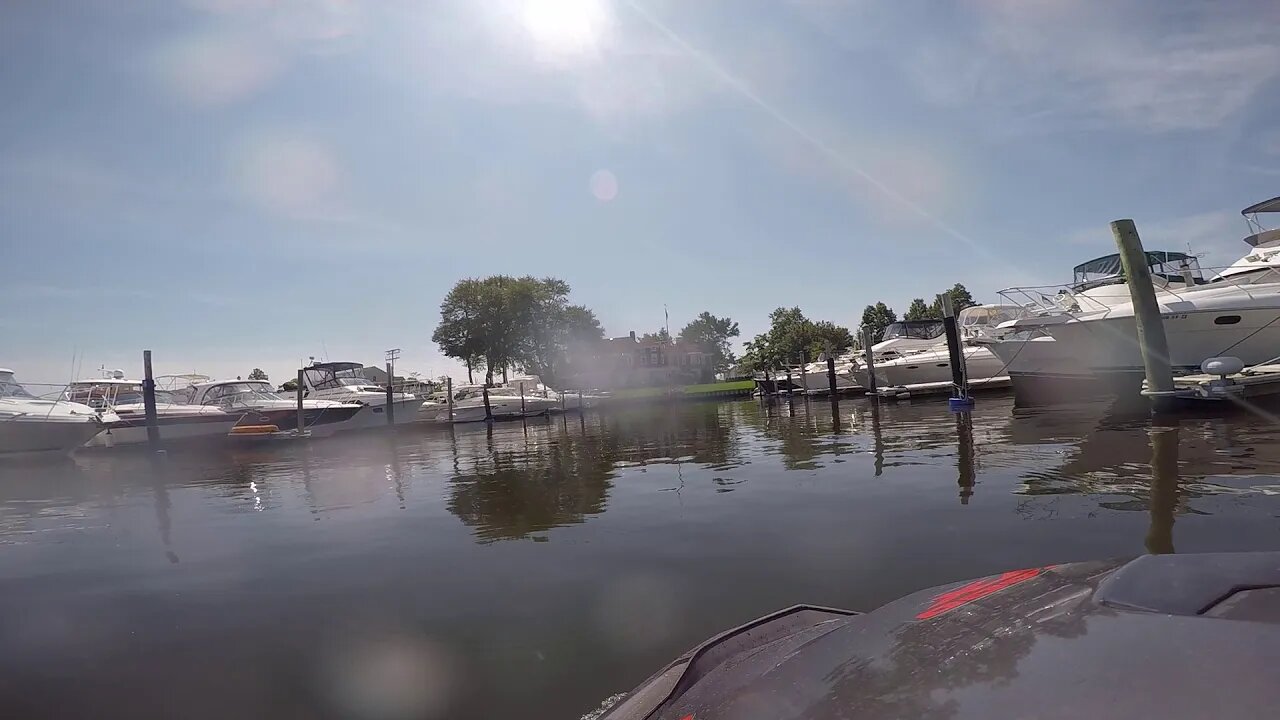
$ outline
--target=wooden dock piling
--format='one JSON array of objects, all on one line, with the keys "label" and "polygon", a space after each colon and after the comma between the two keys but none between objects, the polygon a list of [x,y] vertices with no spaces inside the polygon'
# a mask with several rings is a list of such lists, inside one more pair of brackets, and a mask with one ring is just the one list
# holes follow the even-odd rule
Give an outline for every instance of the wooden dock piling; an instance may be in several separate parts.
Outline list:
[{"label": "wooden dock piling", "polygon": [[388,379],[386,389],[386,421],[388,425],[394,425],[395,420],[394,415],[395,410],[394,403],[394,396],[393,383],[394,379],[393,372],[393,363],[389,360],[386,364],[386,371]]},{"label": "wooden dock piling", "polygon": [[451,377],[446,376],[446,405],[448,422],[452,423],[453,417],[453,404],[452,381]]},{"label": "wooden dock piling", "polygon": [[877,393],[877,382],[875,372],[874,360],[872,351],[873,339],[870,327],[864,327],[861,333],[868,378],[867,394],[874,397]]},{"label": "wooden dock piling", "polygon": [[835,361],[834,356],[828,349],[826,362],[830,396],[834,399],[837,394],[837,380],[835,368]]},{"label": "wooden dock piling", "polygon": [[296,432],[299,437],[305,432],[305,413],[303,401],[304,395],[304,370],[300,368],[297,372],[296,389]]},{"label": "wooden dock piling", "polygon": [[1118,248],[1133,307],[1138,341],[1143,359],[1147,385],[1142,394],[1151,398],[1153,411],[1160,412],[1170,409],[1176,396],[1169,356],[1167,339],[1146,256],[1134,222],[1130,219],[1121,219],[1109,223]]},{"label": "wooden dock piling", "polygon": [[942,301],[943,320],[950,361],[953,389],[953,394],[951,400],[951,405],[956,408],[961,409],[972,406],[972,401],[970,397],[965,375],[964,360],[954,305],[950,296],[944,293],[940,296]]},{"label": "wooden dock piling", "polygon": [[143,350],[143,357],[144,372],[143,389],[144,411],[149,446],[154,449],[158,447],[161,440],[156,402],[155,385],[152,364],[152,350]]}]

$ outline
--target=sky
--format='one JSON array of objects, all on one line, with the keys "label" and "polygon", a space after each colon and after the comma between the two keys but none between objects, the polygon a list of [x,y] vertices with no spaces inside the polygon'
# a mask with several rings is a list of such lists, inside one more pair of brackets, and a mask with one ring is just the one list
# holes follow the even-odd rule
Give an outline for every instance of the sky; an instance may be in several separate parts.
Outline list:
[{"label": "sky", "polygon": [[282,382],[308,357],[381,363],[385,348],[402,349],[397,373],[464,374],[430,342],[443,296],[458,279],[499,273],[562,277],[613,336],[657,330],[668,310],[672,332],[703,310],[738,320],[744,341],[765,330],[772,309],[799,305],[809,317],[856,327],[864,305],[882,300],[899,311],[960,281],[988,303],[1002,287],[1067,282],[1073,265],[1114,251],[1108,222],[1133,217],[1148,249],[1193,249],[1206,265],[1226,265],[1244,253],[1242,208],[1280,192],[1280,3],[1029,0],[698,0],[93,0],[54,3],[21,0],[0,5],[0,249],[5,260],[0,295],[0,362],[30,381],[63,382],[105,366],[140,375],[142,349],[154,350],[156,372],[241,376],[258,366]]}]

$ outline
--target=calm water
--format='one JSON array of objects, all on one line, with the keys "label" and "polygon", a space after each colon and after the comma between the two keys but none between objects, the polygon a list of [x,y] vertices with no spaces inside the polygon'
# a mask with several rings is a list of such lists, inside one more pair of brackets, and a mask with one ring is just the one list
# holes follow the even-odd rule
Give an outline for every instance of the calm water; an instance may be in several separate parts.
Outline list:
[{"label": "calm water", "polygon": [[610,694],[628,689],[665,661],[717,630],[799,601],[865,610],[920,587],[1011,568],[1152,551],[1280,549],[1280,426],[1250,417],[1184,420],[1165,433],[1154,479],[1147,424],[1110,418],[1100,406],[1030,413],[999,397],[983,398],[967,423],[936,402],[887,406],[874,414],[864,402],[845,401],[835,417],[827,402],[766,405],[754,401],[680,406],[449,431],[426,427],[315,442],[172,456],[157,463],[140,454],[96,453],[56,462],[0,466],[0,705],[10,717],[56,716],[576,718]]}]

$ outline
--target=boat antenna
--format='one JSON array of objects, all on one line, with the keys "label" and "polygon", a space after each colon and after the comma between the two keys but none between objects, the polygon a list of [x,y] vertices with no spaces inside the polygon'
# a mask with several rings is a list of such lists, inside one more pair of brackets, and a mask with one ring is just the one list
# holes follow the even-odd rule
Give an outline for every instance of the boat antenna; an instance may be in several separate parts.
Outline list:
[{"label": "boat antenna", "polygon": [[327,362],[330,360],[326,345],[324,340],[322,339],[321,343],[322,345],[322,350],[324,354],[325,360]]}]

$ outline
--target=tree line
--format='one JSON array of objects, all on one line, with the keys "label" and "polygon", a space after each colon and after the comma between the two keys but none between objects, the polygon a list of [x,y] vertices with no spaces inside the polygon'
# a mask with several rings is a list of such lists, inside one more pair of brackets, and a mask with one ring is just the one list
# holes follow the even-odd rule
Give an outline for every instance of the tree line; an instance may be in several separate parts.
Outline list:
[{"label": "tree line", "polygon": [[[956,312],[978,304],[963,284],[957,283],[949,289],[938,294],[932,303],[926,303],[923,298],[914,298],[902,317],[903,321],[914,321],[935,319],[940,320],[943,316],[943,297],[949,297]],[[899,320],[894,310],[881,301],[865,307],[862,315],[861,327],[871,329],[873,338],[879,338],[887,326]]]},{"label": "tree line", "polygon": [[[505,378],[511,369],[534,373],[553,385],[562,373],[574,349],[588,348],[604,339],[604,330],[594,312],[584,305],[570,303],[570,284],[558,278],[495,276],[460,280],[447,294],[440,307],[440,321],[432,337],[444,355],[461,361],[467,368],[468,382],[475,383],[475,372],[483,372],[485,384],[493,385],[496,372]],[[697,344],[712,357],[712,371],[724,371],[734,359],[729,340],[739,335],[738,323],[703,312],[681,329],[677,341]],[[665,328],[655,333],[645,333],[644,342],[673,342]]]}]

